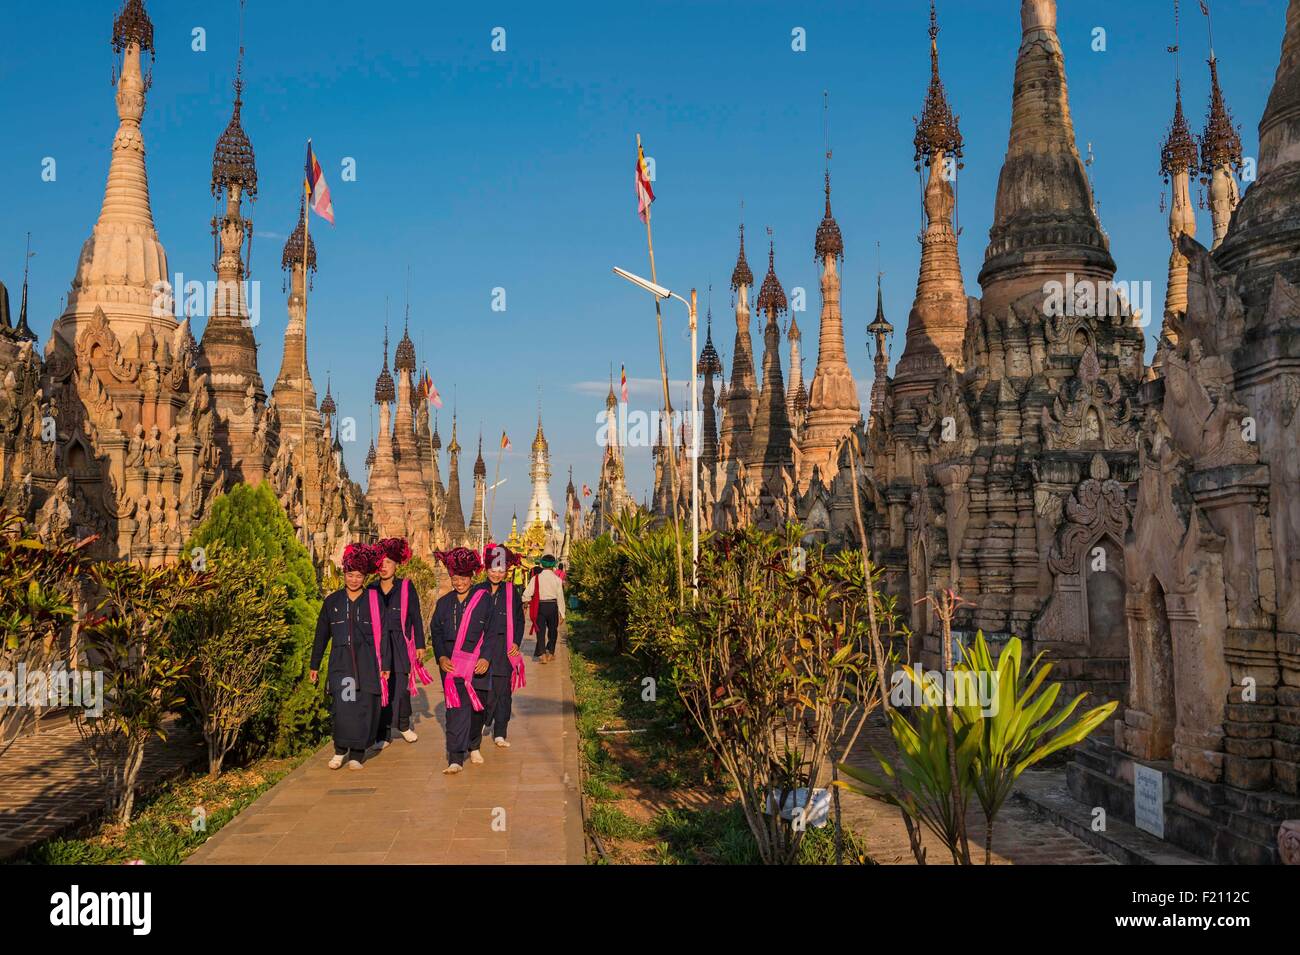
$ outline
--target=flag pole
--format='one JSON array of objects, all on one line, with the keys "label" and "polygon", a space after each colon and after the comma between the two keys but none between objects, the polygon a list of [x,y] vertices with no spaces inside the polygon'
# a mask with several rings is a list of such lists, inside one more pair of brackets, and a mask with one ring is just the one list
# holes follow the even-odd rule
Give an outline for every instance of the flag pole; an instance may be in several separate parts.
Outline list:
[{"label": "flag pole", "polygon": [[[684,606],[684,584],[681,545],[681,534],[678,497],[679,493],[676,460],[676,453],[670,440],[669,454],[672,491],[671,501],[675,543],[676,564],[679,592],[679,607]],[[672,413],[663,340],[661,306],[660,298],[655,295],[655,305],[661,378],[666,413],[669,417],[671,435]],[[657,279],[651,229],[651,208],[647,204],[645,219],[651,276],[651,281],[657,285]],[[642,154],[641,136],[637,133],[637,153],[639,164]]]},{"label": "flag pole", "polygon": [[[304,548],[308,547],[308,534],[307,469],[308,454],[306,444],[306,390],[307,384],[306,361],[309,228],[310,209],[308,200],[310,185],[305,177],[303,216],[304,231],[303,254],[303,293],[302,346],[300,366],[301,412],[300,432],[302,456],[302,501],[303,505],[302,530]],[[311,153],[311,141],[309,137],[309,157]]]},{"label": "flag pole", "polygon": [[[489,514],[494,514],[496,489],[499,483],[499,473],[504,450],[504,442],[499,442],[498,455],[494,472],[494,478],[489,507]],[[485,528],[491,518],[485,517]],[[505,433],[503,428],[503,438]]]}]

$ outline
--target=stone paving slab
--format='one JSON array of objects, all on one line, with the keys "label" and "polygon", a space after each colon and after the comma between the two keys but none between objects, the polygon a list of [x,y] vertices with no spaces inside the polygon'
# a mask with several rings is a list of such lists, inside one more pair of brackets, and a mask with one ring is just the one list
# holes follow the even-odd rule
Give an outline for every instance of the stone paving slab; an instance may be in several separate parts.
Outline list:
[{"label": "stone paving slab", "polygon": [[[100,815],[106,804],[105,794],[87,748],[70,716],[54,715],[43,720],[39,732],[17,738],[0,759],[0,860],[17,855],[45,840],[64,835]],[[199,733],[181,726],[174,716],[166,722],[167,740],[151,739],[146,745],[138,791],[143,791],[206,760],[206,751]]]},{"label": "stone paving slab", "polygon": [[544,666],[531,659],[532,637],[524,638],[528,685],[514,697],[508,749],[499,749],[485,736],[482,765],[467,765],[459,776],[445,776],[445,717],[441,685],[423,687],[413,705],[417,742],[409,745],[399,737],[385,750],[372,754],[361,771],[327,769],[334,748],[328,744],[210,838],[186,863],[197,864],[582,864],[585,860],[578,788],[576,723],[567,653],[562,633],[555,661]]}]

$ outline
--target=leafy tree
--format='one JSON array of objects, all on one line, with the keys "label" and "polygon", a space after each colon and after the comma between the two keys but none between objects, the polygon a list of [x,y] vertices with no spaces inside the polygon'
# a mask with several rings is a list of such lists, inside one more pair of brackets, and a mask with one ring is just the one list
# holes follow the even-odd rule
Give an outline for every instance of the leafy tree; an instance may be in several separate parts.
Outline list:
[{"label": "leafy tree", "polygon": [[129,823],[146,742],[152,735],[164,739],[163,719],[183,702],[178,687],[191,660],[178,655],[171,642],[167,621],[201,595],[206,586],[203,577],[184,565],[149,569],[127,562],[103,562],[92,567],[90,577],[102,595],[95,612],[85,620],[82,634],[89,664],[104,673],[103,711],[96,716],[86,709],[78,710],[74,717],[121,824]]},{"label": "leafy tree", "polygon": [[306,679],[315,625],[321,602],[320,586],[308,553],[267,482],[255,486],[238,484],[214,502],[210,516],[196,529],[186,549],[197,565],[205,565],[209,548],[220,541],[229,553],[240,551],[262,567],[269,580],[283,588],[283,618],[291,636],[274,661],[271,687],[260,713],[250,723],[244,737],[251,748],[268,747],[279,756],[319,742],[329,731],[329,711],[322,692]]},{"label": "leafy tree", "polygon": [[801,531],[792,525],[781,535],[752,529],[710,539],[701,552],[699,599],[659,634],[660,650],[671,665],[682,701],[734,784],[762,860],[768,864],[791,864],[798,860],[805,826],[785,822],[772,808],[788,806],[796,790],[818,788],[834,745],[850,731],[855,739],[877,699],[866,612],[866,587],[861,565],[855,553],[829,558],[821,550],[809,554],[799,547]]},{"label": "leafy tree", "polygon": [[224,758],[232,750],[249,721],[262,712],[273,690],[277,661],[290,652],[292,636],[284,614],[285,588],[277,579],[278,564],[264,565],[242,550],[214,542],[206,551],[207,577],[211,588],[170,621],[176,654],[192,661],[183,682],[187,710],[200,726],[208,748],[209,775],[219,775]]},{"label": "leafy tree", "polygon": [[439,594],[439,586],[440,576],[438,568],[419,557],[412,557],[401,569],[401,576],[410,579],[419,599],[422,612],[426,619],[431,615]]},{"label": "leafy tree", "polygon": [[65,636],[74,617],[78,593],[82,551],[91,539],[75,542],[64,538],[47,542],[28,535],[20,515],[0,511],[0,672],[13,675],[15,699],[6,703],[0,696],[0,756],[38,715],[40,706],[17,705],[19,667],[28,673],[49,670],[59,662]]}]

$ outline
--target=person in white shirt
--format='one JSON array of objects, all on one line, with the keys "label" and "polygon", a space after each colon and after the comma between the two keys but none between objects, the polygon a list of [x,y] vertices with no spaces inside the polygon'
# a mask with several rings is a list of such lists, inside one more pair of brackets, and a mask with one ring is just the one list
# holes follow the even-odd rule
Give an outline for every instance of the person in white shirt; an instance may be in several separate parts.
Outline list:
[{"label": "person in white shirt", "polygon": [[530,612],[530,617],[534,619],[534,631],[536,640],[534,658],[541,663],[553,662],[559,624],[565,619],[565,602],[562,579],[555,572],[557,562],[553,555],[545,554],[539,562],[541,570],[531,578],[526,586],[523,599],[530,607],[537,606],[535,615]]}]

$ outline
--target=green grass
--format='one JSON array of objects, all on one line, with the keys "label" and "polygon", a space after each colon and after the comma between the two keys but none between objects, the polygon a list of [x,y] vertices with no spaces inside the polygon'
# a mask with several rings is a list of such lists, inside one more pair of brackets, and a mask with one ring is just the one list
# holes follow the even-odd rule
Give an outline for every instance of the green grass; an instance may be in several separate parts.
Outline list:
[{"label": "green grass", "polygon": [[[84,837],[52,839],[38,845],[25,855],[24,861],[48,865],[120,864],[137,860],[153,865],[178,865],[215,833],[310,755],[309,750],[289,759],[259,759],[246,769],[231,769],[214,780],[205,775],[193,775],[169,784],[148,800],[125,831],[105,823],[93,834]],[[193,824],[199,817],[194,811],[201,805],[206,814],[197,830]]]},{"label": "green grass", "polygon": [[[650,827],[656,840],[655,855],[660,864],[698,864],[757,865],[762,862],[741,808],[733,805],[723,810],[701,809],[670,809],[662,811]],[[800,842],[799,865],[834,865],[834,829],[828,826],[820,829],[809,828]],[[843,855],[845,864],[870,864],[861,840],[853,832],[845,829]]]}]

